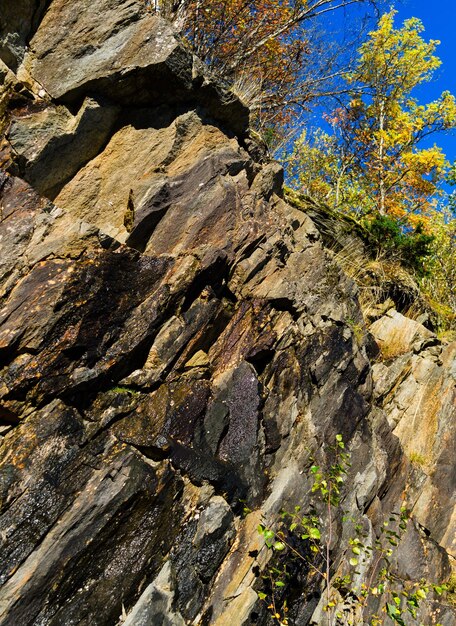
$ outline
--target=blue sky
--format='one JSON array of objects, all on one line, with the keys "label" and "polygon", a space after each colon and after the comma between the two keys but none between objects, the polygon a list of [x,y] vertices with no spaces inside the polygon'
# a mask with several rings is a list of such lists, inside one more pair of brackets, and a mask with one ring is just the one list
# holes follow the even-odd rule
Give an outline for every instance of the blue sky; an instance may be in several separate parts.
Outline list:
[{"label": "blue sky", "polygon": [[[439,39],[441,43],[437,50],[437,54],[442,61],[442,65],[436,73],[433,81],[422,86],[415,92],[418,98],[424,103],[429,102],[439,97],[442,91],[447,90],[456,95],[456,0],[403,0],[394,6],[398,12],[396,25],[401,25],[404,20],[410,17],[420,18],[425,28],[423,36],[426,40],[433,39]],[[451,162],[456,161],[456,130],[451,133],[436,135],[431,139],[431,143],[435,143],[441,147]]]}]

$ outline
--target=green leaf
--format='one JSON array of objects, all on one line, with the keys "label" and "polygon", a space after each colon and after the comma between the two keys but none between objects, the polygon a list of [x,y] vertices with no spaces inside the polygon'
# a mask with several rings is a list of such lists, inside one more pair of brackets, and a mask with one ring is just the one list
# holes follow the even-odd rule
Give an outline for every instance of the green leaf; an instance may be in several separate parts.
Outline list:
[{"label": "green leaf", "polygon": [[355,545],[352,549],[352,552],[357,555],[360,555],[361,553],[361,549],[356,546]]},{"label": "green leaf", "polygon": [[274,550],[279,551],[283,551],[285,548],[285,544],[282,542],[275,542],[273,545]]},{"label": "green leaf", "polygon": [[275,581],[275,586],[280,587],[284,587],[285,585],[286,584],[282,581]]},{"label": "green leaf", "polygon": [[388,616],[394,619],[396,615],[398,612],[398,610],[396,606],[389,603],[387,603],[387,612]]},{"label": "green leaf", "polygon": [[355,566],[358,564],[358,559],[357,559],[353,557],[349,560],[350,565]]},{"label": "green leaf", "polygon": [[398,623],[401,626],[406,626],[404,621],[401,616],[401,613],[397,607],[392,604],[387,604],[386,607],[386,611],[391,619]]},{"label": "green leaf", "polygon": [[314,539],[318,540],[321,538],[321,534],[319,529],[317,528],[310,528],[309,530],[309,534],[312,539]]},{"label": "green leaf", "polygon": [[258,598],[261,600],[265,600],[267,598],[267,594],[262,592],[257,592]]},{"label": "green leaf", "polygon": [[344,439],[343,438],[341,434],[337,434],[336,437],[336,441],[340,442]]}]

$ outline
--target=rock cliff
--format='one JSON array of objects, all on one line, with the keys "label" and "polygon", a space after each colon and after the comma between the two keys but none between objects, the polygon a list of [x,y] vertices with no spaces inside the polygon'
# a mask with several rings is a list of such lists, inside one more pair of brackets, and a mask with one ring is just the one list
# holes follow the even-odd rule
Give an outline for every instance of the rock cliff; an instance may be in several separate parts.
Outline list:
[{"label": "rock cliff", "polygon": [[[257,595],[271,553],[256,530],[259,523],[273,524],[281,510],[309,506],[312,458],[323,464],[336,434],[341,434],[353,458],[343,495],[343,507],[374,538],[385,520],[405,504],[412,517],[391,562],[399,580],[448,581],[455,555],[455,344],[441,344],[434,333],[390,306],[367,328],[359,303],[357,286],[342,270],[323,233],[334,226],[314,207],[286,202],[282,193],[282,169],[269,160],[248,132],[248,110],[232,93],[213,83],[166,23],[139,0],[15,0],[0,0],[0,123],[3,135],[0,151],[0,541],[0,622],[2,626],[228,625],[272,624],[266,605]],[[324,624],[321,584],[295,563],[292,580],[283,592],[288,601],[290,625]],[[419,623],[455,625],[456,615],[450,601],[430,593],[419,609]],[[337,535],[331,547],[333,567],[343,571],[348,556],[344,522],[336,510]],[[375,561],[368,558],[358,575],[367,582],[374,574]],[[351,623],[369,623],[358,611]]]}]

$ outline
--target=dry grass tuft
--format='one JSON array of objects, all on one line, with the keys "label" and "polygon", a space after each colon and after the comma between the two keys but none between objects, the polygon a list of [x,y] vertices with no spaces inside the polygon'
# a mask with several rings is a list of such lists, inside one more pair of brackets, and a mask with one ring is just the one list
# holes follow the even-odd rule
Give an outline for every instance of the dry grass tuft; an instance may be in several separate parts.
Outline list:
[{"label": "dry grass tuft", "polygon": [[263,94],[261,78],[252,77],[246,73],[241,73],[236,78],[230,88],[230,91],[246,106],[252,111],[254,111],[260,108],[262,104]]},{"label": "dry grass tuft", "polygon": [[407,300],[411,300],[410,310],[414,310],[414,319],[424,312],[419,294],[418,286],[408,272],[396,262],[379,258],[371,259],[360,253],[359,246],[354,242],[334,252],[334,260],[348,276],[352,278],[359,288],[359,302],[366,322],[370,322],[386,313],[391,308],[398,307],[391,298],[392,286],[397,285],[399,289],[407,293]]}]

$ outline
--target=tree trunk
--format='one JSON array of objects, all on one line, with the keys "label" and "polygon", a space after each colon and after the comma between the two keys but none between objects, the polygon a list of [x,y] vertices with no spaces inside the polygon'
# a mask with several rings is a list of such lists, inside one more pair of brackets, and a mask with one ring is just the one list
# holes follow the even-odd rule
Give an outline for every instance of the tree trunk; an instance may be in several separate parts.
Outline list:
[{"label": "tree trunk", "polygon": [[380,102],[379,129],[380,133],[379,144],[379,215],[386,215],[385,202],[385,186],[384,147],[385,149],[383,133],[385,125],[385,102],[382,98]]}]

